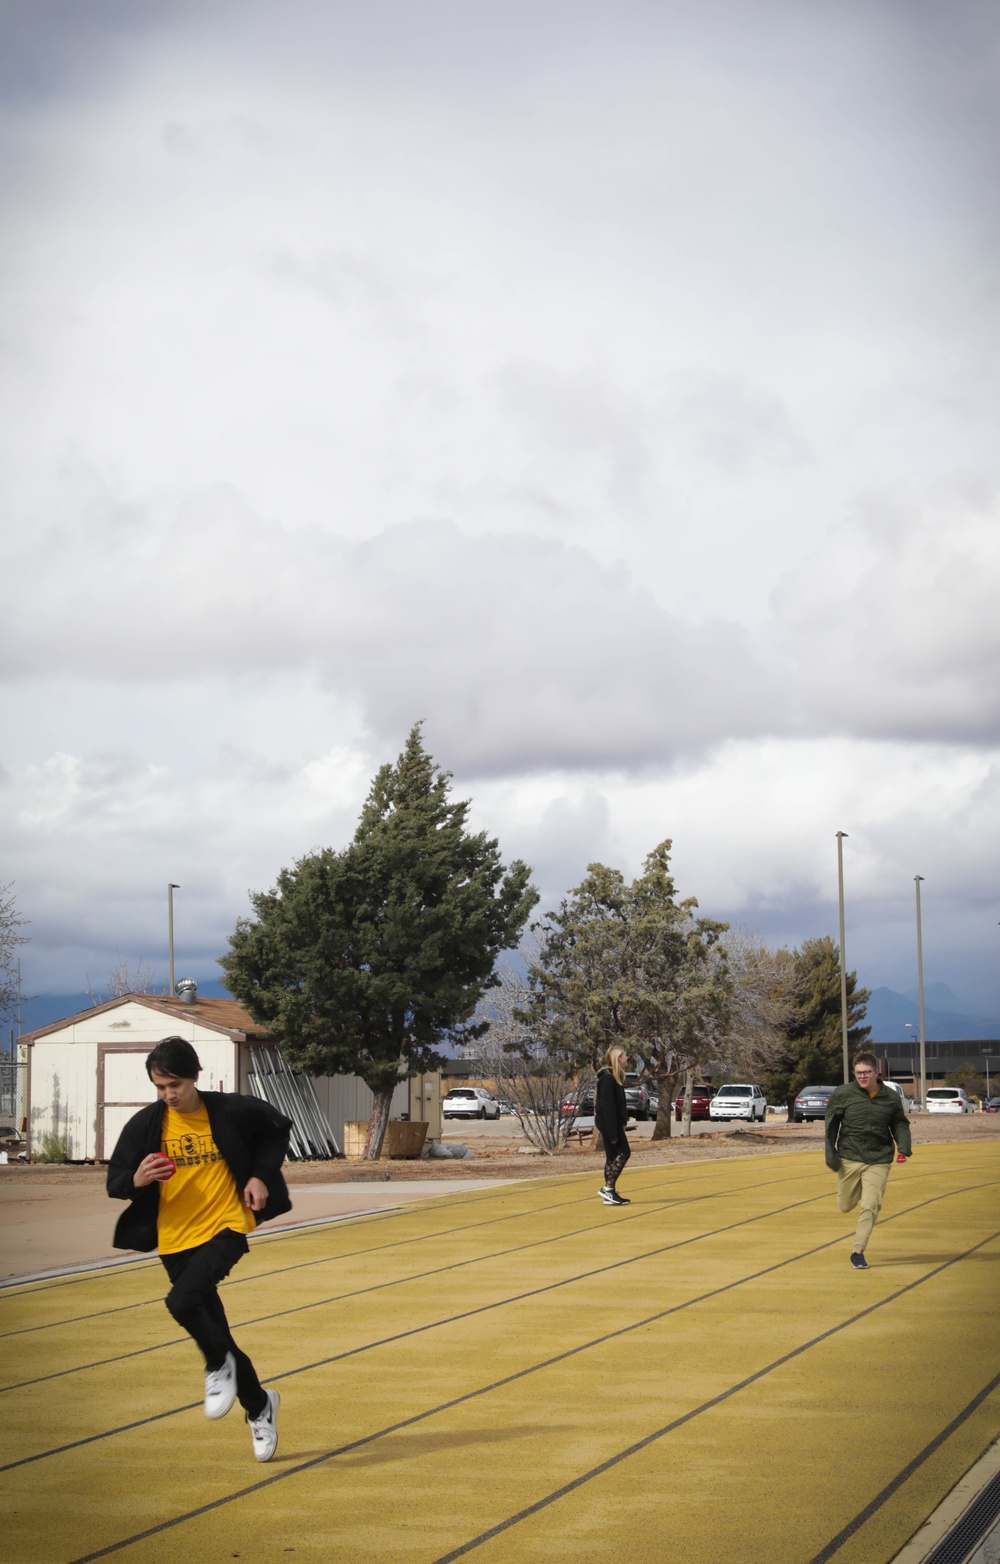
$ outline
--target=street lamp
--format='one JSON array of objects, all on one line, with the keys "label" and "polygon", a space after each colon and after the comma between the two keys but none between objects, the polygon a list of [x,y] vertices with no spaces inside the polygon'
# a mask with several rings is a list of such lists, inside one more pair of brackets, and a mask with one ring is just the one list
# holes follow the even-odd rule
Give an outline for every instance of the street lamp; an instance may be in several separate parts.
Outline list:
[{"label": "street lamp", "polygon": [[168,951],[169,973],[169,993],[172,997],[175,993],[174,968],[174,934],[173,911],[173,890],[181,887],[171,881],[168,885]]},{"label": "street lamp", "polygon": [[926,1056],[924,990],[923,979],[921,902],[920,886],[924,876],[916,875],[915,880],[918,983],[920,1069],[921,1089],[921,1107],[926,1110]]},{"label": "street lamp", "polygon": [[986,1096],[988,1100],[991,1096],[990,1077],[990,1068],[992,1053],[992,1048],[988,1049],[984,1048],[984,1057],[986,1068],[987,1090]]},{"label": "street lamp", "polygon": [[845,935],[843,860],[842,842],[847,833],[838,830],[837,834],[839,902],[839,925],[842,1035],[843,1077],[845,1085],[850,1083],[848,1040],[848,1026]]}]

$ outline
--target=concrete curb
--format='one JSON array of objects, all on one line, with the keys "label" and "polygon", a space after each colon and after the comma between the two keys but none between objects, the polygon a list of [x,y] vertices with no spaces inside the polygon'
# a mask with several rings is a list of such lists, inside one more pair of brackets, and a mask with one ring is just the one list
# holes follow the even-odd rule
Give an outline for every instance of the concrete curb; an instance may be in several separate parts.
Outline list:
[{"label": "concrete curb", "polygon": [[[945,1498],[893,1560],[891,1564],[925,1564],[952,1528],[957,1524],[987,1486],[1000,1472],[1000,1439],[997,1439],[987,1450]],[[972,1562],[981,1552],[985,1537],[981,1536],[974,1542],[972,1555],[967,1552],[961,1557]],[[995,1520],[988,1529],[986,1536],[998,1525]]]}]

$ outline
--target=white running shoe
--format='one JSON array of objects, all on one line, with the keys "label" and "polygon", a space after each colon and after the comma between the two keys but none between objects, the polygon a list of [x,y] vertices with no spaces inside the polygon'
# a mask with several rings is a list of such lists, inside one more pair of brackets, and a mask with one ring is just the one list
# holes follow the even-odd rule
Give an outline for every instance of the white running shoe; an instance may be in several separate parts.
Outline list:
[{"label": "white running shoe", "polygon": [[206,1370],[204,1407],[206,1418],[217,1419],[226,1415],[233,1405],[237,1392],[235,1359],[232,1353],[227,1353],[224,1363],[218,1370]]},{"label": "white running shoe", "polygon": [[258,1417],[252,1418],[247,1414],[246,1420],[250,1427],[255,1458],[260,1462],[267,1462],[272,1458],[277,1448],[278,1438],[276,1426],[276,1418],[280,1402],[280,1396],[278,1392],[266,1389],[267,1405]]}]

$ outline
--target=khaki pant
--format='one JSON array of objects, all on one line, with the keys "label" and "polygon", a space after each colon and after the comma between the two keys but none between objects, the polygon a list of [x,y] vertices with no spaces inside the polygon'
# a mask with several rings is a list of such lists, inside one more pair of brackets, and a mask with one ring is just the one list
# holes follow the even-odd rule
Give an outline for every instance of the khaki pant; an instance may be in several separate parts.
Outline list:
[{"label": "khaki pant", "polygon": [[838,1175],[838,1205],[841,1212],[848,1213],[861,1202],[853,1250],[858,1253],[864,1253],[884,1197],[891,1164],[868,1164],[861,1162],[842,1160]]}]

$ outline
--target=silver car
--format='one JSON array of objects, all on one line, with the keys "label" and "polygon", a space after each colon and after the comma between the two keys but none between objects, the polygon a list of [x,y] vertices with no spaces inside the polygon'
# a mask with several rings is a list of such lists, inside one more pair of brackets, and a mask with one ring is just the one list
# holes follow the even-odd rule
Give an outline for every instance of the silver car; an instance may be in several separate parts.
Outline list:
[{"label": "silver car", "polygon": [[798,1093],[794,1100],[792,1118],[795,1123],[824,1118],[831,1096],[837,1087],[830,1085],[821,1085],[817,1086],[806,1086]]}]

